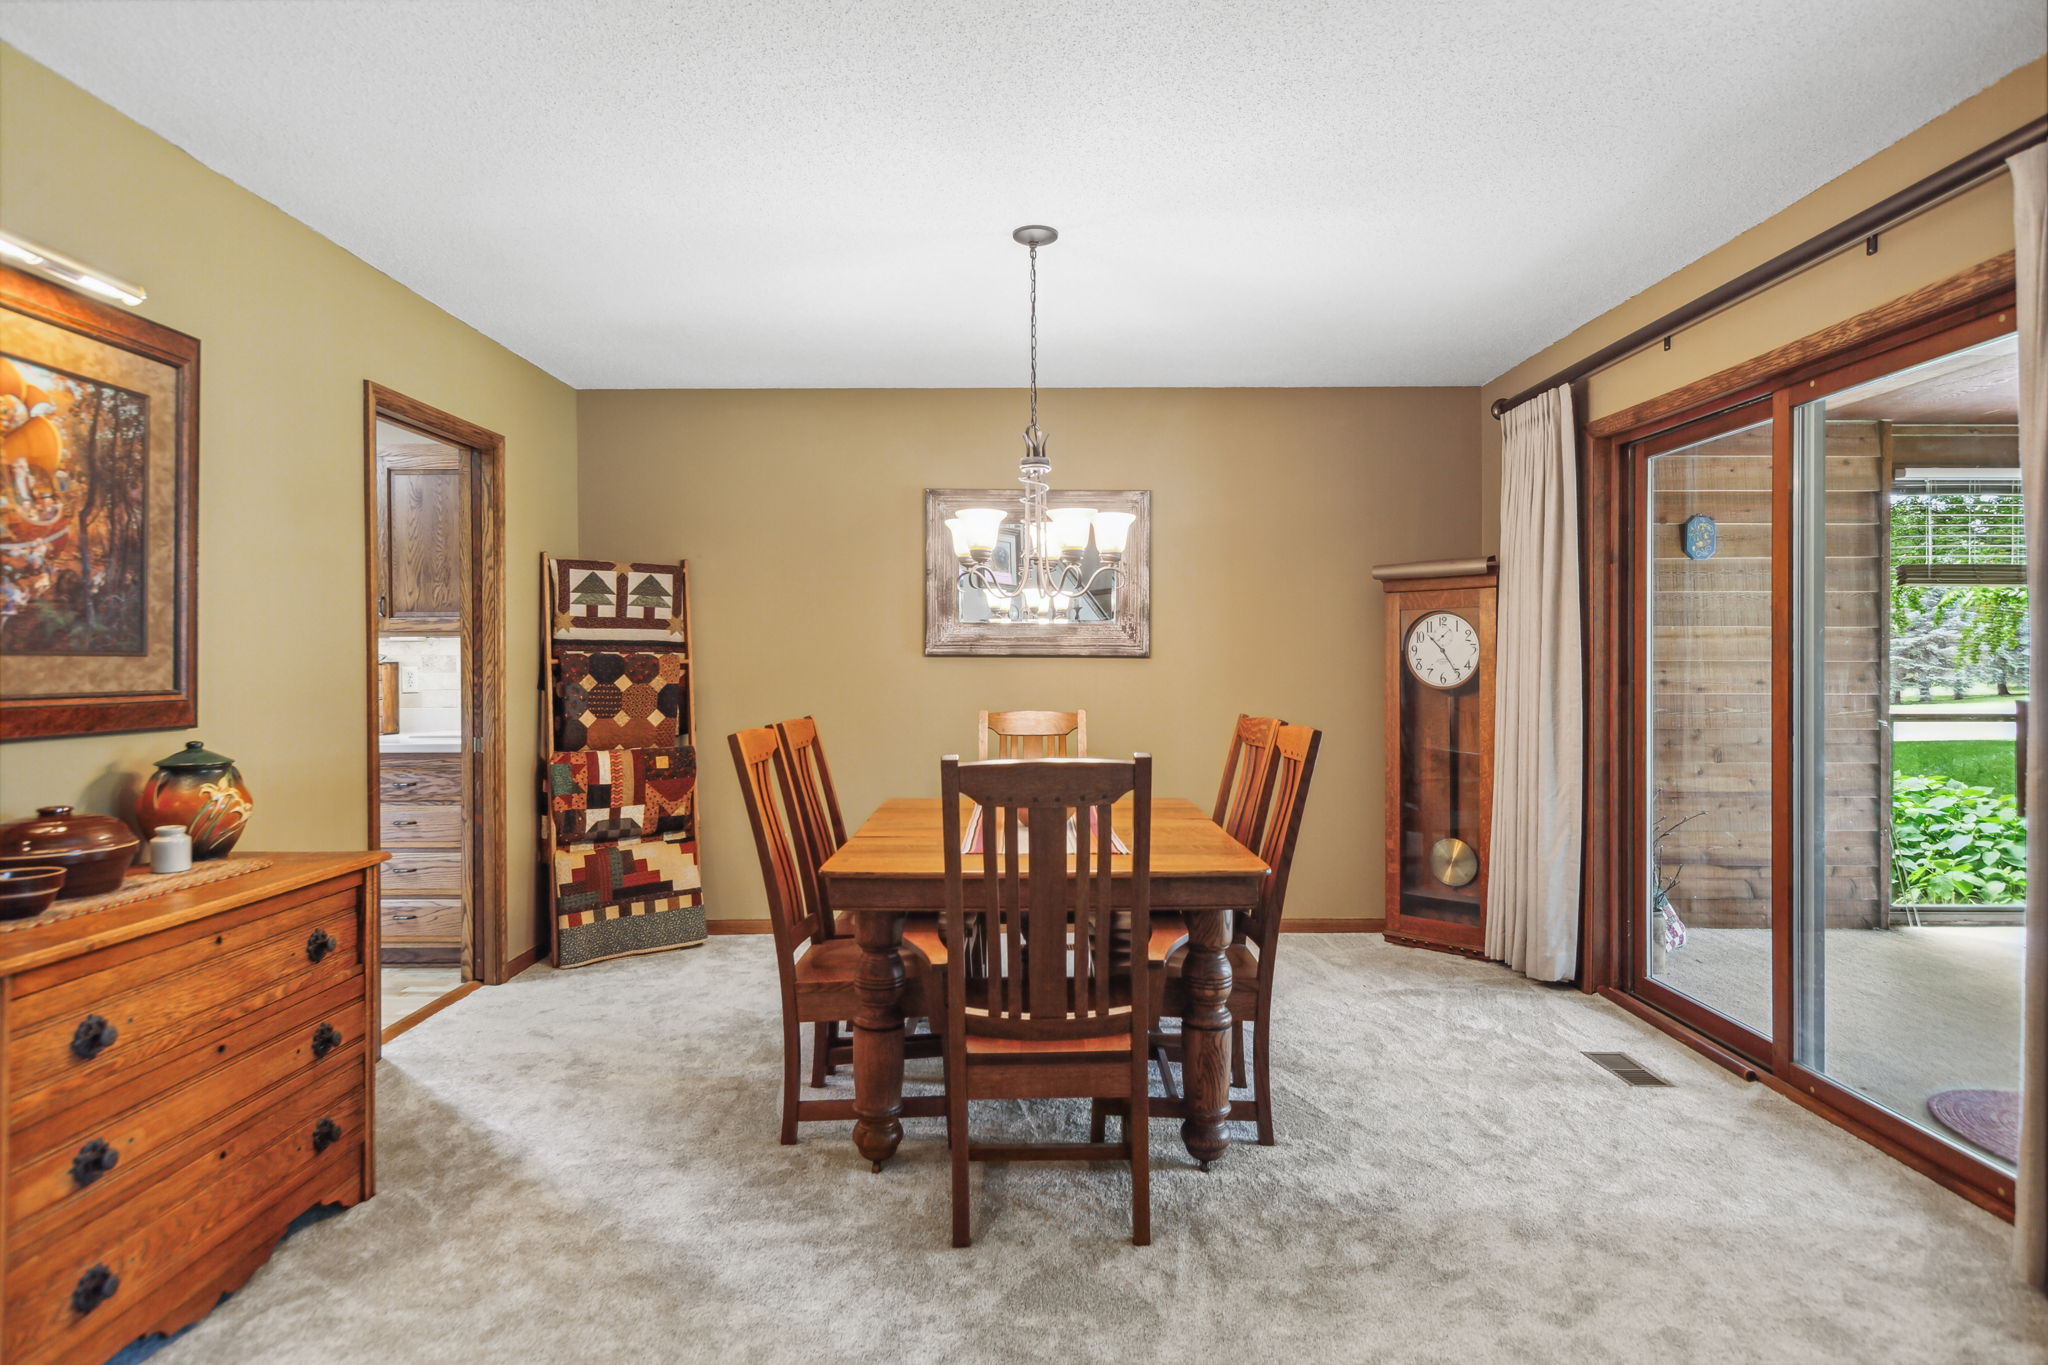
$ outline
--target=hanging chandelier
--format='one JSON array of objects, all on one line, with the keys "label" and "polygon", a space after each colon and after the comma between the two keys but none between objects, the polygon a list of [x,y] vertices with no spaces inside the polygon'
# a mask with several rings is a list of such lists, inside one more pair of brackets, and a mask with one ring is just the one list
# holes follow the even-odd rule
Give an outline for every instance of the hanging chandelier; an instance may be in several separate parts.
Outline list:
[{"label": "hanging chandelier", "polygon": [[[1026,621],[1059,622],[1078,620],[1078,601],[1109,585],[1119,599],[1126,578],[1122,559],[1135,515],[1080,507],[1048,507],[1051,468],[1045,434],[1037,422],[1037,256],[1039,247],[1058,240],[1055,228],[1029,224],[1013,231],[1013,239],[1028,248],[1030,261],[1029,423],[1023,432],[1025,447],[1018,478],[1023,487],[1016,527],[1016,573],[1002,575],[993,562],[1011,512],[1002,508],[967,508],[946,521],[959,563],[958,584],[987,594],[993,618],[1007,621],[1019,607]],[[1091,571],[1085,567],[1091,546],[1097,563]]]}]

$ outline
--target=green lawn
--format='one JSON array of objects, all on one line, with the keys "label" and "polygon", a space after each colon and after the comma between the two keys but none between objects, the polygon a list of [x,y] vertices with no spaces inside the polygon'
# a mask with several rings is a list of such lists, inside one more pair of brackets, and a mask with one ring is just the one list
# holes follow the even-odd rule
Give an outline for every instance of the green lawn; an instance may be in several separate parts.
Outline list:
[{"label": "green lawn", "polygon": [[1946,776],[2008,796],[2015,794],[2014,742],[2010,740],[1896,741],[1893,746],[1893,765],[1895,773],[1918,776]]}]

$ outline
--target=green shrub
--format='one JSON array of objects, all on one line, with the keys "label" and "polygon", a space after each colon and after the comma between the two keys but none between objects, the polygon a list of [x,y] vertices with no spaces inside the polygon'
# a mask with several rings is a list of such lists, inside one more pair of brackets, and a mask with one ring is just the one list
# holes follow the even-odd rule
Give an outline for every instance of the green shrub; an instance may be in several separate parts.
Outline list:
[{"label": "green shrub", "polygon": [[1894,774],[1892,891],[1896,903],[1968,904],[2010,904],[2024,902],[2026,890],[2026,829],[2013,798],[1948,777]]}]

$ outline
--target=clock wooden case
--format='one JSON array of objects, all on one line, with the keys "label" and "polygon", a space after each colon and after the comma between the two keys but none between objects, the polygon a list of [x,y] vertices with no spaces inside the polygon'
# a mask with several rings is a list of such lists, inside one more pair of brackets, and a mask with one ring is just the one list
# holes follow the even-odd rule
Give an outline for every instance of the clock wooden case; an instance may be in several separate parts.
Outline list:
[{"label": "clock wooden case", "polygon": [[1483,957],[1492,797],[1496,571],[1424,577],[1381,576],[1387,595],[1386,937],[1389,941]]}]

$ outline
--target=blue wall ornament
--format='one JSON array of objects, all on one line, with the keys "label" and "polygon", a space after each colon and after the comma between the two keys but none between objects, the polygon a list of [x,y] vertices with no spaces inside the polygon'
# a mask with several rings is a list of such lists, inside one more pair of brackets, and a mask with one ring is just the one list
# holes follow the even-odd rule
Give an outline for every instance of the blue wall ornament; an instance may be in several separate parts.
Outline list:
[{"label": "blue wall ornament", "polygon": [[1711,517],[1696,514],[1687,519],[1682,526],[1682,547],[1685,554],[1693,560],[1704,560],[1713,557],[1718,548],[1718,532],[1716,523]]}]

